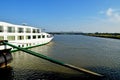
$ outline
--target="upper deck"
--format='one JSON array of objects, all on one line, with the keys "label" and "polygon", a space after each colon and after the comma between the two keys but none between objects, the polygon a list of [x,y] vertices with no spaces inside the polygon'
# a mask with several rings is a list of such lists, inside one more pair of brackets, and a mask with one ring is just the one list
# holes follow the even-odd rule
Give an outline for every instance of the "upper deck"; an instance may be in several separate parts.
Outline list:
[{"label": "upper deck", "polygon": [[25,25],[17,25],[5,22],[1,22],[0,20],[0,33],[40,33],[41,31],[41,29],[29,26]]}]

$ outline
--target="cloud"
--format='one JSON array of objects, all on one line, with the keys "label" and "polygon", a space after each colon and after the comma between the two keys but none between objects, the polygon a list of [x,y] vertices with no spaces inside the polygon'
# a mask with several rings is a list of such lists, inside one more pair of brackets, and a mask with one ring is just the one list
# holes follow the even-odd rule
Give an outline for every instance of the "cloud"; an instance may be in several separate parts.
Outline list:
[{"label": "cloud", "polygon": [[120,14],[119,10],[111,9],[113,8],[108,8],[105,13],[108,18],[109,21],[114,22],[120,22]]},{"label": "cloud", "polygon": [[82,25],[84,26],[83,29],[84,31],[95,32],[107,32],[112,33],[116,32],[120,33],[120,9],[118,9],[108,8],[108,9],[100,11],[100,13],[99,11],[100,17],[96,16],[98,17],[92,17],[90,21],[87,22],[90,22],[86,24],[86,23]]},{"label": "cloud", "polygon": [[108,16],[112,16],[113,14],[113,10],[114,9],[110,8],[106,11],[106,15]]}]

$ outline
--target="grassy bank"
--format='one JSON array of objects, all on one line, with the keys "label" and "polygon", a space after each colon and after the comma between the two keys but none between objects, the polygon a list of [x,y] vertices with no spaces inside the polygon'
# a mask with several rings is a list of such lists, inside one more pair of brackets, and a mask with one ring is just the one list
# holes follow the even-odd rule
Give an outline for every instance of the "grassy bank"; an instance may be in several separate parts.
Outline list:
[{"label": "grassy bank", "polygon": [[91,36],[98,37],[109,38],[116,39],[120,39],[120,33],[97,33],[99,32],[94,33],[90,33],[76,32],[47,32],[54,35],[82,35]]},{"label": "grassy bank", "polygon": [[120,33],[85,33],[84,35],[97,37],[109,38],[116,39],[120,39]]}]

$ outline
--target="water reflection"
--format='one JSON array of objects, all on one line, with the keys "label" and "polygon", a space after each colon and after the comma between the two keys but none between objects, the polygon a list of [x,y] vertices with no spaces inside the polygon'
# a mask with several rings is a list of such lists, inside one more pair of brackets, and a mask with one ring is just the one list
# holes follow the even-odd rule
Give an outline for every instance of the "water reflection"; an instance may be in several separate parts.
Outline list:
[{"label": "water reflection", "polygon": [[52,53],[53,47],[55,44],[54,42],[50,42],[50,43],[46,45],[33,48],[29,49],[36,52],[37,52],[41,54],[48,55],[50,55],[51,51]]}]

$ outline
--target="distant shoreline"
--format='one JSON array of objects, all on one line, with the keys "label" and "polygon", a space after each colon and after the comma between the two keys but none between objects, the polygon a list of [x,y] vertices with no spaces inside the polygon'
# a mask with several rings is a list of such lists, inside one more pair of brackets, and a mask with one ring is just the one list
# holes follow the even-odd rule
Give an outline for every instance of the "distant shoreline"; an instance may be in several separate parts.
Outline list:
[{"label": "distant shoreline", "polygon": [[47,32],[54,35],[80,35],[91,36],[96,37],[107,38],[116,39],[120,39],[120,33],[97,33],[99,32],[93,33],[89,33],[75,32]]},{"label": "distant shoreline", "polygon": [[98,37],[105,38],[118,39],[120,39],[120,33],[87,33],[84,35],[89,36]]}]

